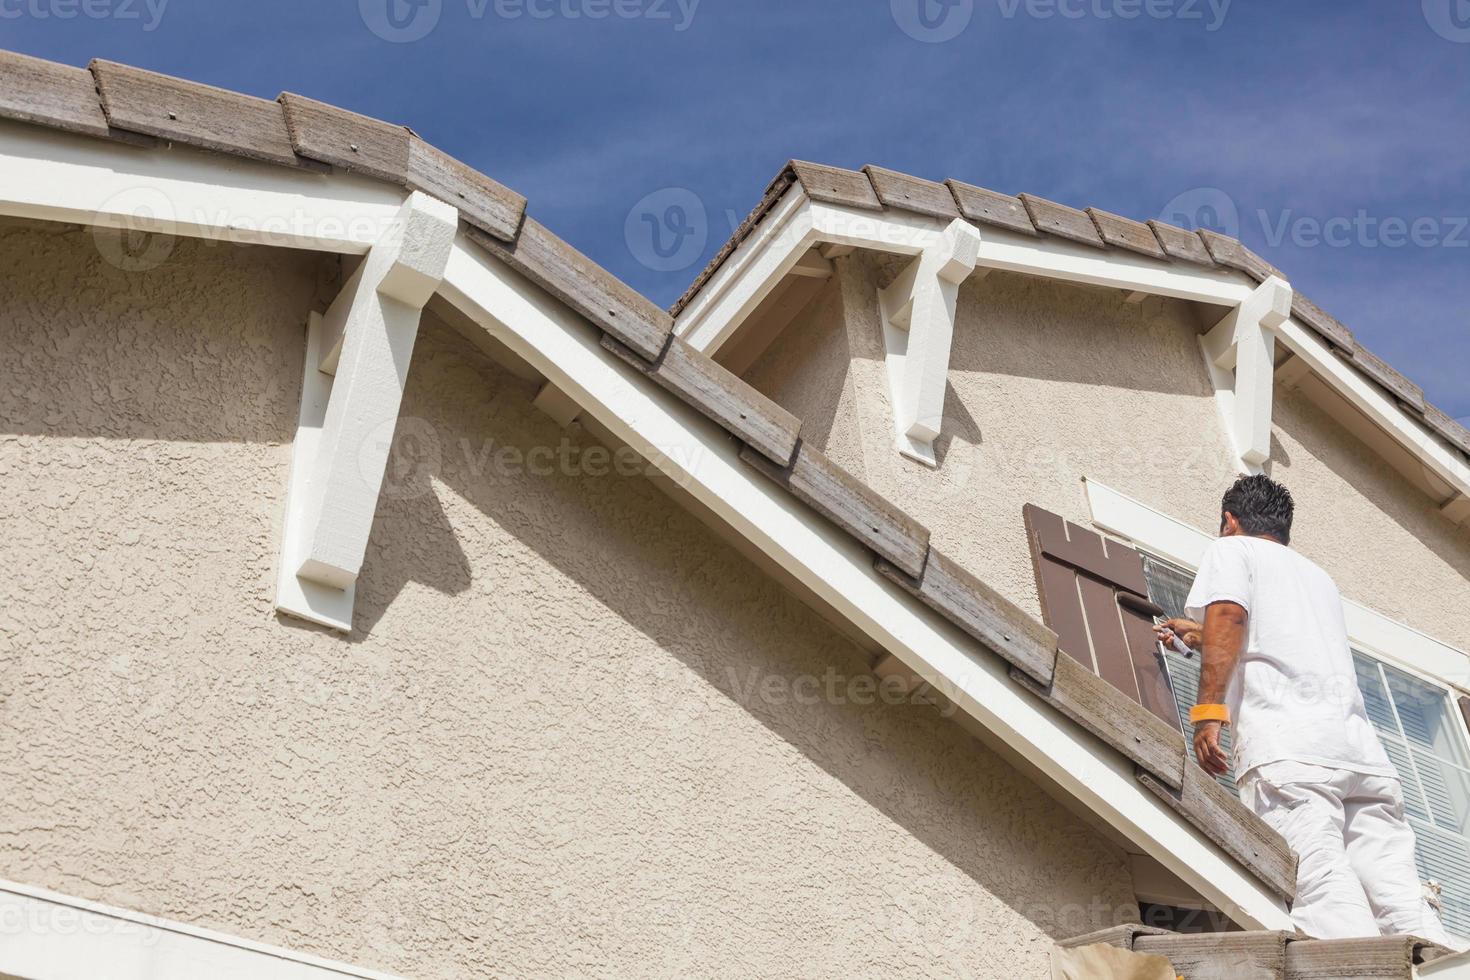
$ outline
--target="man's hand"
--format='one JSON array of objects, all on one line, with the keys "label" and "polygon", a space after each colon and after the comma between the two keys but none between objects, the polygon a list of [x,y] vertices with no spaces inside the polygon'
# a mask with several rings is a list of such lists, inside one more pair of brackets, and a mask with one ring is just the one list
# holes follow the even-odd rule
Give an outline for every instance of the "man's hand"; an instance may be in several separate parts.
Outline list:
[{"label": "man's hand", "polygon": [[1203,641],[1203,626],[1196,622],[1183,618],[1173,618],[1153,627],[1161,643],[1168,647],[1172,645],[1176,635],[1187,646],[1197,651],[1201,649]]},{"label": "man's hand", "polygon": [[1228,772],[1230,761],[1228,755],[1220,745],[1221,730],[1224,723],[1217,721],[1203,721],[1195,726],[1193,742],[1194,751],[1202,769],[1214,776],[1224,775]]}]

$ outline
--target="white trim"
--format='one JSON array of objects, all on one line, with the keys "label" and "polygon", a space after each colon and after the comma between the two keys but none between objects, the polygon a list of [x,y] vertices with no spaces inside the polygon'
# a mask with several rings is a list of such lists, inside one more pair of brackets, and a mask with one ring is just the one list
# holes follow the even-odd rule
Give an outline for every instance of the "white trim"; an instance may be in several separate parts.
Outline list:
[{"label": "white trim", "polygon": [[311,316],[298,438],[295,445],[275,604],[281,612],[350,632],[354,587],[363,563],[390,452],[423,308],[441,282],[458,227],[457,209],[421,192],[409,193],[392,225],[354,272],[324,316]]},{"label": "white trim", "polygon": [[399,980],[394,976],[139,913],[127,911],[25,885],[0,881],[0,974],[35,980],[193,980],[206,976],[210,980]]},{"label": "white trim", "polygon": [[1274,275],[1261,284],[1251,295],[1200,338],[1200,344],[1222,414],[1223,425],[1234,446],[1239,467],[1246,473],[1258,473],[1269,460],[1272,429],[1272,415],[1275,378],[1275,331],[1289,315],[1293,296],[1291,286]]},{"label": "white trim", "polygon": [[898,451],[931,466],[937,465],[933,442],[940,432],[960,284],[973,273],[981,236],[971,225],[957,218],[948,226],[938,242],[915,257],[893,283],[878,293]]},{"label": "white trim", "polygon": [[[1470,694],[1470,656],[1406,624],[1394,620],[1357,601],[1344,598],[1349,637],[1357,647],[1436,684]],[[1214,537],[1097,482],[1086,479],[1085,486],[1094,525],[1134,544],[1149,552],[1194,571]]]},{"label": "white trim", "polygon": [[0,121],[0,214],[12,216],[228,241],[360,254],[379,241],[398,213],[405,192],[384,182],[344,174],[320,175],[177,146],[146,150],[8,121]]},{"label": "white trim", "polygon": [[597,330],[487,254],[463,239],[453,251],[441,295],[579,403],[584,414],[647,457],[660,471],[826,602],[871,640],[936,688],[1110,825],[1248,928],[1287,928],[1290,920],[1281,902],[1263,884],[1140,785],[1131,763],[1014,683],[1004,662],[980,653],[957,628],[876,573],[869,550],[739,459],[738,446],[722,429],[601,348]]},{"label": "white trim", "polygon": [[1309,365],[1312,371],[1345,397],[1356,408],[1424,463],[1435,474],[1462,495],[1470,496],[1470,465],[1444,445],[1419,423],[1415,421],[1378,387],[1332,352],[1315,334],[1291,317],[1277,328],[1280,342]]}]

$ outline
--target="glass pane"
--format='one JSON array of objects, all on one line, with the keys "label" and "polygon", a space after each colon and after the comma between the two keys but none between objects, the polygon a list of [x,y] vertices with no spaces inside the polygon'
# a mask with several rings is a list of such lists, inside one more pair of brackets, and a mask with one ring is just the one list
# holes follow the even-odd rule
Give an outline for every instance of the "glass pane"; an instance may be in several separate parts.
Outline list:
[{"label": "glass pane", "polygon": [[1427,749],[1439,758],[1464,768],[1470,768],[1459,720],[1455,715],[1455,707],[1444,690],[1386,664],[1383,668],[1406,739],[1413,745]]},{"label": "glass pane", "polygon": [[1354,662],[1359,687],[1363,695],[1369,718],[1380,734],[1397,735],[1401,734],[1380,675],[1377,662],[1367,655],[1354,651]]},{"label": "glass pane", "polygon": [[1195,577],[1193,573],[1144,553],[1144,568],[1152,601],[1165,609],[1170,619],[1185,616],[1185,605]]},{"label": "glass pane", "polygon": [[1410,816],[1424,820],[1430,820],[1429,808],[1426,803],[1406,746],[1400,739],[1380,732],[1380,739],[1403,784],[1406,810]]},{"label": "glass pane", "polygon": [[1411,819],[1416,836],[1416,862],[1421,879],[1434,880],[1442,886],[1441,896],[1445,907],[1443,919],[1447,929],[1461,937],[1470,937],[1470,847],[1464,838],[1434,828],[1419,820]]},{"label": "glass pane", "polygon": [[1439,827],[1464,835],[1470,834],[1470,774],[1451,765],[1415,747],[1412,753],[1434,822]]},{"label": "glass pane", "polygon": [[[1164,609],[1170,618],[1183,616],[1185,603],[1193,583],[1193,573],[1144,553],[1144,570],[1149,587],[1151,600]],[[1201,665],[1199,656],[1185,657],[1170,649],[1164,649],[1164,656],[1167,670],[1182,720],[1187,724],[1189,711],[1197,702]],[[1233,767],[1225,776],[1217,777],[1217,781],[1233,794],[1237,793]],[[1232,730],[1227,726],[1222,733],[1221,745],[1228,753],[1232,750]]]}]

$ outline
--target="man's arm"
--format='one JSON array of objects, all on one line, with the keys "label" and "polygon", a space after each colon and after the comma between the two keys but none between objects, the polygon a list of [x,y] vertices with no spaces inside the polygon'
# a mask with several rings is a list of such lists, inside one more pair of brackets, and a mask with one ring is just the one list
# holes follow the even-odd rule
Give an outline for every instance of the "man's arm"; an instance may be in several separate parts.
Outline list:
[{"label": "man's arm", "polygon": [[[1197,702],[1203,705],[1222,704],[1230,680],[1236,669],[1247,642],[1249,615],[1245,608],[1234,602],[1223,601],[1211,604],[1206,611],[1203,633],[1202,673]],[[1197,758],[1202,768],[1213,775],[1223,775],[1228,771],[1229,758],[1220,745],[1221,721],[1203,721],[1195,726],[1193,743]]]}]

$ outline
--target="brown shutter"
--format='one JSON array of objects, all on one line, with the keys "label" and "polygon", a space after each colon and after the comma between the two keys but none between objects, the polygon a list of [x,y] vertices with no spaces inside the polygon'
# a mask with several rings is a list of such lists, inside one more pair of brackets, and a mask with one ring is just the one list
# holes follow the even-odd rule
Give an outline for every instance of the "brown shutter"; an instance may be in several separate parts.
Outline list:
[{"label": "brown shutter", "polygon": [[1177,706],[1152,630],[1153,618],[1164,612],[1150,601],[1140,553],[1030,504],[1023,513],[1035,563],[1044,621],[1059,637],[1059,649],[1176,729],[1182,731]]},{"label": "brown shutter", "polygon": [[1470,697],[1459,697],[1459,704],[1468,729],[1470,727]]}]

